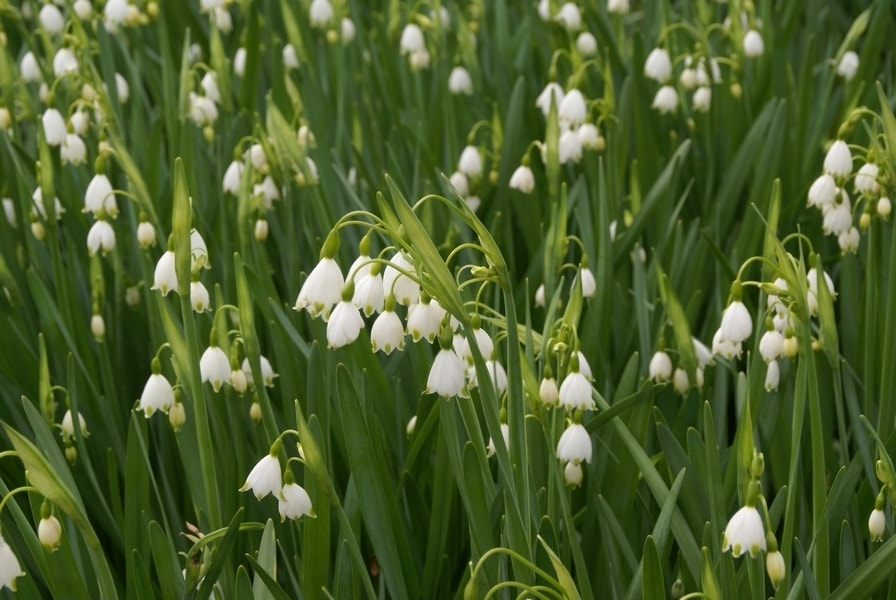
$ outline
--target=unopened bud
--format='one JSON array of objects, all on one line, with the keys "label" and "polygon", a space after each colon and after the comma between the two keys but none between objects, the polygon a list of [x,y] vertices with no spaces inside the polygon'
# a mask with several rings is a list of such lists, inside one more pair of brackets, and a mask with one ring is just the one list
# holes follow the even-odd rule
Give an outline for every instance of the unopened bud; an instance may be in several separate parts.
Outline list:
[{"label": "unopened bud", "polygon": [[249,414],[250,418],[256,425],[260,423],[262,418],[262,414],[260,405],[256,400],[251,404]]},{"label": "unopened bud", "polygon": [[186,416],[184,406],[182,402],[176,401],[170,408],[168,413],[169,423],[174,432],[179,432],[186,420]]},{"label": "unopened bud", "polygon": [[93,338],[98,342],[103,342],[104,340],[106,330],[104,320],[102,316],[98,314],[94,314],[91,319],[90,326]]}]

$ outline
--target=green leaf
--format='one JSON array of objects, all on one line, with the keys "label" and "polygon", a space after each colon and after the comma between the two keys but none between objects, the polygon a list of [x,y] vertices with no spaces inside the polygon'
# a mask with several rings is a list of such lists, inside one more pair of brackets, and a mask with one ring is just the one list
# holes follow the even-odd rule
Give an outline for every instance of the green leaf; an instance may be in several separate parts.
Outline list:
[{"label": "green leaf", "polygon": [[644,582],[642,589],[642,598],[645,600],[664,600],[666,597],[666,588],[661,564],[655,541],[653,536],[647,536],[644,547],[643,556],[641,566],[642,581]]},{"label": "green leaf", "polygon": [[256,578],[253,587],[255,600],[268,600],[275,597],[267,584],[268,579],[276,581],[277,571],[276,553],[277,555],[276,536],[273,521],[268,519],[265,526],[259,548],[257,561],[253,561]]},{"label": "green leaf", "polygon": [[181,567],[174,546],[157,522],[151,521],[148,526],[150,545],[163,600],[175,600],[184,596],[184,579],[181,572]]},{"label": "green leaf", "polygon": [[564,598],[571,600],[582,600],[572,577],[561,560],[540,535],[538,537],[539,542],[549,558],[555,571]]}]

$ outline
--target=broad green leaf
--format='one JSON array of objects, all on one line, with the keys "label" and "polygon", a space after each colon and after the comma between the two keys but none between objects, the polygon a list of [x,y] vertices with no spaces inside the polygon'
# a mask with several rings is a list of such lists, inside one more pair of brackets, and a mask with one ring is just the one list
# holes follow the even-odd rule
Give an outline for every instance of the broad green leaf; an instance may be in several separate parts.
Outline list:
[{"label": "broad green leaf", "polygon": [[666,598],[666,588],[660,559],[653,536],[648,536],[645,541],[641,566],[641,571],[643,584],[642,591],[642,598],[645,600],[662,600]]}]

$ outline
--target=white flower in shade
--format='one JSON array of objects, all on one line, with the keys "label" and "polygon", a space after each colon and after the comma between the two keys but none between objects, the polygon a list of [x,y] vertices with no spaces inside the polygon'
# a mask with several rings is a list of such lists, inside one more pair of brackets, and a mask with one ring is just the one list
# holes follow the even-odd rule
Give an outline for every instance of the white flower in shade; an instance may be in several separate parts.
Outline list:
[{"label": "white flower in shade", "polygon": [[170,290],[177,292],[178,286],[175,264],[175,257],[173,251],[168,250],[162,255],[157,263],[154,273],[154,282],[150,289],[155,290],[159,290],[165,297]]},{"label": "white flower in shade", "polygon": [[591,410],[595,408],[595,404],[592,395],[592,390],[591,385],[586,377],[580,372],[576,370],[568,374],[562,381],[559,391],[559,404],[569,410],[581,409],[582,410]]},{"label": "white flower in shade", "polygon": [[577,36],[575,44],[579,53],[586,57],[590,57],[596,55],[598,45],[597,40],[593,34],[587,31],[584,31]]},{"label": "white flower in shade", "polygon": [[[474,339],[482,356],[485,360],[490,360],[494,351],[494,344],[492,338],[485,330],[478,326],[474,325],[473,330]],[[465,338],[460,357],[470,364],[473,364],[473,356],[469,340]]]},{"label": "white flower in shade", "polygon": [[[384,304],[384,289],[382,276],[378,273],[373,273],[364,266],[360,271],[356,271],[355,280],[355,287],[352,302],[369,318],[374,312],[382,311]],[[361,272],[367,270],[366,274]],[[359,276],[358,277],[358,273],[363,273]]]},{"label": "white flower in shade", "polygon": [[882,509],[876,508],[871,513],[868,523],[869,532],[871,541],[882,541],[886,528],[886,520],[885,515]]},{"label": "white flower in shade", "polygon": [[67,132],[66,124],[60,112],[54,108],[49,108],[42,114],[42,122],[46,141],[49,146],[59,146],[64,139]]},{"label": "white flower in shade", "polygon": [[582,92],[577,89],[571,89],[564,96],[558,107],[558,120],[561,128],[568,129],[573,129],[584,123],[587,113],[587,105],[586,100]]},{"label": "white flower in shade", "polygon": [[202,96],[190,91],[189,98],[189,115],[196,125],[202,127],[214,124],[218,117],[218,111],[216,106],[212,99],[206,96]]},{"label": "white flower in shade", "polygon": [[231,372],[230,363],[224,351],[219,346],[209,346],[202,354],[199,365],[201,378],[201,382],[209,382],[212,386],[215,392],[219,391],[225,382],[229,382]]},{"label": "white flower in shade", "polygon": [[390,265],[386,267],[383,276],[383,287],[386,295],[393,294],[398,303],[407,306],[419,302],[420,294],[420,284],[400,271],[416,274],[416,272],[413,265],[403,252],[398,251],[390,259]]},{"label": "white flower in shade", "polygon": [[334,10],[329,0],[312,0],[309,10],[309,21],[312,27],[323,28],[334,18]]},{"label": "white flower in shade", "polygon": [[714,355],[718,355],[730,360],[741,356],[742,348],[742,343],[739,341],[736,342],[729,339],[723,338],[721,328],[715,334],[712,341],[712,352]]},{"label": "white flower in shade", "polygon": [[824,160],[823,166],[824,172],[836,177],[841,177],[848,176],[852,171],[852,157],[851,152],[847,144],[842,140],[836,140],[829,148]]},{"label": "white flower in shade", "polygon": [[50,515],[41,519],[39,523],[37,532],[39,540],[43,547],[49,552],[53,552],[58,549],[61,541],[62,532],[62,528],[60,523],[54,515]]},{"label": "white flower in shade", "polygon": [[341,39],[344,44],[348,44],[354,40],[356,36],[356,27],[353,21],[349,17],[344,17],[341,21],[340,29],[341,31]]},{"label": "white flower in shade", "polygon": [[356,340],[364,326],[364,321],[357,307],[351,302],[347,300],[341,300],[335,307],[329,317],[327,324],[327,339],[329,348],[338,348],[346,345]]},{"label": "white flower in shade", "polygon": [[451,93],[457,95],[470,95],[473,91],[473,83],[469,72],[462,66],[455,66],[449,74],[448,83],[448,88]]},{"label": "white flower in shade", "polygon": [[104,24],[106,29],[111,33],[115,33],[119,25],[124,24],[128,17],[128,0],[108,0],[104,8]]},{"label": "white flower in shade", "polygon": [[581,29],[582,23],[581,13],[577,5],[572,2],[565,2],[560,8],[557,14],[555,15],[554,20],[561,24],[567,31],[573,32]]},{"label": "white flower in shade", "polygon": [[768,363],[765,381],[765,389],[769,392],[778,390],[780,379],[780,367],[777,360],[773,360]]},{"label": "white flower in shade", "polygon": [[[784,313],[788,310],[781,301],[778,295],[770,293],[767,298],[767,306],[769,309],[773,309],[779,314]],[[782,278],[778,276],[772,284],[777,290],[781,290],[777,293],[783,293],[788,289],[786,281]]]},{"label": "white flower in shade", "polygon": [[419,26],[413,23],[409,23],[403,29],[400,40],[400,50],[401,54],[412,54],[416,52],[426,51],[425,41],[422,30]]},{"label": "white flower in shade", "polygon": [[76,55],[69,48],[60,48],[54,56],[53,63],[53,72],[56,77],[62,77],[69,73],[77,73],[79,69]]},{"label": "white flower in shade", "polygon": [[555,379],[546,373],[539,386],[539,398],[544,405],[548,406],[556,406],[559,401],[559,390]]},{"label": "white flower in shade", "polygon": [[761,35],[758,31],[751,29],[746,32],[743,39],[743,44],[744,54],[749,58],[755,58],[761,56],[764,52],[764,43]]},{"label": "white flower in shade", "polygon": [[282,474],[279,460],[276,454],[268,454],[257,463],[250,472],[245,483],[239,490],[240,492],[251,490],[258,500],[260,500],[270,493],[278,498],[282,488],[281,478]]},{"label": "white flower in shade", "polygon": [[116,85],[116,91],[118,99],[120,103],[126,103],[128,100],[130,91],[127,79],[121,74],[116,72],[114,76]]},{"label": "white flower in shade", "polygon": [[2,205],[3,211],[7,222],[13,229],[18,227],[14,200],[10,198],[2,198]]},{"label": "white flower in shade", "polygon": [[549,113],[552,100],[558,108],[565,95],[563,88],[557,82],[550,82],[545,87],[536,100],[536,105],[546,117]]},{"label": "white flower in shade", "polygon": [[537,307],[545,307],[545,289],[544,284],[540,284],[536,290],[534,297],[534,305]]},{"label": "white flower in shade", "polygon": [[60,156],[62,164],[80,165],[85,163],[87,158],[87,149],[85,144],[81,137],[74,133],[67,133],[64,137],[60,149]]},{"label": "white flower in shade", "polygon": [[199,5],[200,12],[207,13],[211,13],[214,9],[222,7],[224,4],[224,0],[200,0]]},{"label": "white flower in shade", "polygon": [[108,222],[104,220],[98,220],[93,225],[88,232],[87,239],[88,255],[93,256],[98,251],[102,251],[103,256],[115,248],[116,242],[116,238],[114,230]]},{"label": "white flower in shade", "polygon": [[91,212],[95,218],[103,213],[113,218],[117,216],[118,212],[116,200],[110,180],[105,174],[97,173],[91,180],[85,192],[85,212]]},{"label": "white flower in shade", "polygon": [[846,231],[838,235],[838,243],[843,253],[856,253],[860,242],[860,235],[858,229],[855,227],[851,227]]},{"label": "white flower in shade", "polygon": [[220,94],[220,90],[217,81],[217,74],[213,71],[207,71],[200,81],[200,85],[206,97],[216,103],[220,103],[221,99]]},{"label": "white flower in shade", "polygon": [[696,338],[692,337],[692,343],[699,367],[704,367],[708,364],[712,364],[713,360],[713,354],[709,348]]},{"label": "white flower in shade", "polygon": [[371,329],[370,338],[373,352],[382,351],[388,355],[394,350],[403,350],[405,343],[405,334],[404,327],[399,317],[389,306],[393,302],[387,302],[386,308],[377,318],[374,322]]},{"label": "white flower in shade", "polygon": [[580,269],[579,273],[580,273],[583,298],[591,298],[595,296],[596,292],[596,281],[593,273],[588,266]]},{"label": "white flower in shade", "polygon": [[735,300],[729,304],[723,313],[719,330],[723,339],[735,342],[742,342],[748,338],[752,331],[752,319],[745,305],[739,300]]},{"label": "white flower in shade", "polygon": [[774,329],[766,331],[760,340],[759,347],[759,351],[763,359],[768,363],[782,356],[783,352],[783,348],[784,338],[782,334]]},{"label": "white flower in shade", "polygon": [[848,230],[852,225],[852,218],[851,203],[845,190],[840,190],[840,201],[829,205],[823,216],[822,228],[825,234],[838,235]]},{"label": "white flower in shade", "polygon": [[450,183],[459,196],[466,197],[469,193],[470,188],[469,185],[469,181],[466,175],[459,171],[455,171],[449,178]]},{"label": "white flower in shade", "polygon": [[152,224],[147,221],[142,221],[138,224],[137,231],[137,240],[142,249],[146,249],[155,245],[156,239],[156,234],[155,229]]},{"label": "white flower in shade", "polygon": [[577,487],[580,486],[583,479],[583,470],[581,464],[575,464],[571,462],[567,462],[564,471],[564,478],[567,484],[573,487]]},{"label": "white flower in shade", "polygon": [[780,584],[784,579],[786,575],[786,565],[781,552],[776,549],[767,553],[766,560],[766,568],[769,579],[772,584],[774,589],[777,590]]},{"label": "white flower in shade", "polygon": [[858,69],[860,60],[858,54],[851,50],[844,53],[837,65],[836,70],[837,75],[842,77],[847,81],[852,80]]},{"label": "white flower in shade", "polygon": [[[505,392],[507,388],[507,378],[506,371],[501,363],[495,360],[485,360],[486,373],[491,381],[496,392],[499,396]],[[467,375],[468,387],[472,389],[478,387],[478,379],[475,367],[471,365],[467,371]]]},{"label": "white flower in shade", "polygon": [[246,49],[244,47],[240,47],[235,51],[233,62],[233,73],[239,77],[243,77],[245,73],[245,68],[247,53]]},{"label": "white flower in shade", "polygon": [[470,210],[474,212],[478,211],[478,210],[481,205],[481,198],[478,196],[472,195],[465,198],[464,199],[465,204],[468,206]]},{"label": "white flower in shade", "polygon": [[652,103],[651,107],[658,110],[662,114],[666,114],[676,111],[678,104],[678,95],[674,87],[667,85],[663,85],[657,92]]},{"label": "white flower in shade", "polygon": [[687,372],[681,368],[676,368],[673,374],[672,379],[673,388],[676,393],[682,396],[686,395],[690,388],[689,378]]},{"label": "white flower in shade", "polygon": [[[269,360],[264,356],[260,354],[259,358],[262,380],[265,387],[273,387],[274,384],[273,379],[279,376],[274,370]],[[249,385],[254,385],[254,380],[250,364],[247,358],[243,358],[240,369],[244,374]]]},{"label": "white flower in shade", "polygon": [[591,123],[584,123],[578,127],[576,133],[582,145],[585,150],[602,150],[605,143],[598,130],[597,126]]},{"label": "white flower in shade", "polygon": [[736,558],[748,551],[754,558],[760,550],[767,550],[765,530],[759,511],[753,506],[744,506],[733,515],[726,526],[723,538],[723,552],[732,549],[732,556]]},{"label": "white flower in shade", "polygon": [[829,174],[825,173],[816,179],[810,187],[808,193],[808,199],[807,206],[814,207],[824,210],[835,202],[838,190],[835,179]]},{"label": "white flower in shade", "polygon": [[[48,216],[44,205],[42,189],[39,187],[35,189],[32,195],[32,214],[46,220]],[[53,203],[56,219],[59,220],[65,211],[60,202],[58,197],[54,197],[54,201]]]},{"label": "white flower in shade", "polygon": [[586,358],[583,352],[577,351],[574,355],[578,361],[578,371],[589,381],[593,381],[593,375],[592,370],[589,363]]},{"label": "white flower in shade", "polygon": [[475,179],[481,176],[483,169],[482,158],[478,148],[472,145],[468,145],[463,149],[458,162],[458,170],[470,178]]},{"label": "white flower in shade", "polygon": [[567,130],[560,135],[558,143],[558,156],[560,164],[565,164],[571,161],[577,163],[581,160],[583,152],[582,142],[575,131]]},{"label": "white flower in shade", "polygon": [[47,3],[41,9],[38,17],[42,28],[49,33],[54,34],[61,33],[65,25],[65,19],[61,11],[55,4]]},{"label": "white flower in shade", "polygon": [[27,83],[41,81],[42,77],[41,71],[36,57],[31,51],[27,51],[23,56],[19,65],[19,70],[23,81]]},{"label": "white flower in shade", "polygon": [[296,49],[290,42],[284,45],[281,53],[284,66],[289,70],[291,70],[299,68],[300,64]]},{"label": "white flower in shade", "polygon": [[529,194],[534,190],[535,184],[534,174],[531,168],[527,165],[521,165],[513,173],[509,181],[509,186],[511,189],[515,189],[525,194]]},{"label": "white flower in shade", "polygon": [[872,195],[877,195],[880,191],[880,186],[877,179],[879,168],[875,163],[865,163],[858,171],[855,177],[854,183],[856,192],[865,193]]},{"label": "white flower in shade", "polygon": [[417,415],[413,415],[409,420],[406,425],[406,433],[407,437],[411,437],[414,433],[416,429],[417,421]]},{"label": "white flower in shade", "polygon": [[439,332],[441,322],[445,315],[446,311],[441,307],[437,301],[425,298],[421,298],[421,302],[409,306],[406,329],[406,333],[411,336],[413,341],[417,342],[421,339],[425,339],[432,344]]},{"label": "white flower in shade", "polygon": [[572,423],[563,432],[557,444],[556,455],[561,461],[568,462],[578,465],[583,462],[591,462],[592,456],[592,442],[590,436],[583,425],[576,423]]},{"label": "white flower in shade", "polygon": [[679,77],[679,81],[683,88],[690,90],[697,87],[698,83],[697,79],[698,77],[696,69],[691,67],[692,61],[691,57],[686,57],[686,68],[681,73]]},{"label": "white flower in shade", "polygon": [[[818,290],[817,271],[813,266],[807,273],[808,290],[807,297],[807,302],[811,315],[817,314],[817,296]],[[836,297],[836,292],[831,277],[825,272],[823,272],[827,289],[832,297]]]},{"label": "white flower in shade", "polygon": [[694,94],[692,99],[692,103],[695,110],[701,112],[708,112],[710,108],[711,98],[711,87],[703,86],[697,89]]},{"label": "white flower in shade", "polygon": [[[505,423],[501,423],[500,426],[503,442],[505,448],[509,448],[509,426]],[[494,442],[494,438],[490,437],[487,447],[487,456],[493,456],[496,452],[496,447]]]},{"label": "white flower in shade", "polygon": [[106,329],[105,326],[105,322],[103,316],[99,314],[95,314],[91,316],[90,326],[91,334],[97,342],[102,342],[105,336]]},{"label": "white flower in shade", "polygon": [[155,372],[150,375],[139,400],[138,409],[143,411],[147,419],[150,418],[156,410],[166,413],[174,402],[174,391],[169,381],[159,372]]},{"label": "white flower in shade", "polygon": [[537,7],[537,12],[541,20],[546,22],[550,20],[550,4],[549,0],[539,0]]},{"label": "white flower in shade", "polygon": [[657,383],[665,383],[671,378],[673,366],[671,359],[667,353],[663,351],[657,351],[652,357],[649,363],[648,370],[648,374],[650,379]]},{"label": "white flower in shade", "polygon": [[408,59],[411,70],[415,71],[424,69],[428,67],[430,63],[430,54],[426,48],[409,53]]},{"label": "white flower in shade", "polygon": [[93,17],[93,8],[90,0],[76,0],[73,4],[73,10],[78,18],[83,21],[87,21]]},{"label": "white flower in shade", "polygon": [[311,517],[315,517],[312,507],[312,503],[310,498],[305,489],[294,482],[288,482],[283,487],[279,494],[278,501],[278,508],[281,518],[281,522],[284,522],[286,518],[293,520],[299,519],[303,515]]},{"label": "white flower in shade", "polygon": [[[60,424],[60,428],[63,439],[73,439],[75,436],[74,420],[71,409],[66,411],[66,412]],[[78,413],[78,422],[81,435],[85,437],[89,436],[86,421],[82,413]]]},{"label": "white flower in shade", "polygon": [[607,5],[607,9],[608,13],[615,14],[628,14],[629,10],[629,0],[608,0]]},{"label": "white flower in shade", "polygon": [[446,398],[457,396],[463,391],[465,380],[465,370],[463,362],[453,350],[442,348],[437,354],[434,360],[428,376],[425,393],[434,393]]},{"label": "white flower in shade", "polygon": [[208,291],[202,282],[197,280],[191,282],[190,291],[191,304],[194,311],[200,313],[210,310],[210,296]]},{"label": "white flower in shade", "polygon": [[243,171],[244,167],[242,161],[238,160],[233,160],[229,165],[225,171],[222,182],[222,191],[235,195],[238,195],[240,190]]},{"label": "white flower in shade", "polygon": [[645,61],[644,72],[645,76],[662,84],[668,82],[672,74],[672,62],[668,52],[664,49],[660,48],[654,48],[650,53]]},{"label": "white flower in shade", "polygon": [[892,208],[890,199],[885,196],[879,199],[877,203],[876,208],[878,215],[882,218],[886,220],[890,216]]},{"label": "white flower in shade", "polygon": [[323,257],[308,276],[300,291],[294,306],[295,310],[307,309],[311,317],[316,318],[319,314],[326,320],[330,315],[333,305],[340,301],[342,289],[345,284],[342,273],[337,263],[331,258]]},{"label": "white flower in shade", "polygon": [[193,228],[190,235],[191,251],[191,272],[201,268],[211,269],[208,257],[208,252],[206,243],[197,229]]},{"label": "white flower in shade", "polygon": [[16,578],[24,575],[17,558],[10,547],[4,539],[0,535],[0,589],[6,587],[15,592],[17,588],[16,582]]},{"label": "white flower in shade", "polygon": [[224,33],[229,33],[233,27],[231,14],[228,9],[222,6],[214,8],[213,15],[217,28]]}]

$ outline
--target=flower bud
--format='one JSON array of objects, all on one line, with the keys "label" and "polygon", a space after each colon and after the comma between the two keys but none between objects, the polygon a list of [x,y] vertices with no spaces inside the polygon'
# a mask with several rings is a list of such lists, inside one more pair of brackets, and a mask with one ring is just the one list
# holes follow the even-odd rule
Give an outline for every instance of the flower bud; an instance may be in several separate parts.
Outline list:
[{"label": "flower bud", "polygon": [[186,420],[186,416],[184,406],[182,402],[176,401],[170,408],[168,413],[169,423],[174,432],[179,432]]},{"label": "flower bud", "polygon": [[102,315],[94,314],[91,319],[90,326],[92,335],[97,342],[103,342],[105,335],[105,324]]},{"label": "flower bud", "polygon": [[62,530],[61,525],[57,518],[52,513],[52,508],[48,500],[44,500],[41,509],[42,518],[38,526],[38,537],[41,543],[48,552],[53,552],[58,549],[61,541]]},{"label": "flower bud", "polygon": [[256,425],[260,423],[262,418],[262,414],[260,405],[256,400],[251,404],[249,414],[250,418]]}]

